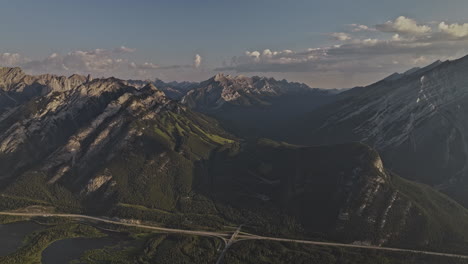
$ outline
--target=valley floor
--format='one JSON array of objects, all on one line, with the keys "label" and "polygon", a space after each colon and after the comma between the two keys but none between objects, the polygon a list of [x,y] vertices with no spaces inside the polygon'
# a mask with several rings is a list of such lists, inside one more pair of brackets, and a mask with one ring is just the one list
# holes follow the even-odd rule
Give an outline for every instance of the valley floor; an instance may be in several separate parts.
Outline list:
[{"label": "valley floor", "polygon": [[[110,219],[84,215],[29,212],[0,212],[2,222],[7,223],[32,219],[46,225],[47,229],[36,232],[27,237],[24,246],[14,253],[0,258],[0,263],[40,263],[41,253],[54,242],[62,239],[78,237],[101,237],[106,235],[101,230],[112,230],[129,233],[134,239],[139,241],[145,248],[138,258],[134,258],[138,250],[135,246],[126,248],[112,247],[86,251],[79,263],[94,263],[149,263],[144,258],[151,259],[148,255],[148,241],[157,240],[163,244],[175,239],[182,252],[188,248],[186,244],[206,242],[209,248],[199,248],[196,255],[191,254],[195,252],[184,252],[185,257],[192,260],[186,261],[172,255],[168,256],[171,263],[208,263],[206,262],[192,262],[202,255],[208,254],[213,263],[283,263],[287,258],[299,263],[372,263],[377,260],[381,263],[392,263],[399,258],[398,263],[418,263],[423,260],[427,263],[456,263],[468,263],[468,256],[454,254],[384,247],[349,244],[260,236],[243,232],[240,227],[229,232],[225,230],[217,232],[201,230],[190,230],[166,228],[142,224],[135,220],[129,221]],[[163,248],[156,246],[153,257],[163,255],[174,248]],[[260,251],[260,257],[252,252],[253,248]],[[118,252],[119,258],[114,257],[113,251]],[[121,262],[125,259],[130,262]],[[162,261],[157,263],[170,263]]]}]

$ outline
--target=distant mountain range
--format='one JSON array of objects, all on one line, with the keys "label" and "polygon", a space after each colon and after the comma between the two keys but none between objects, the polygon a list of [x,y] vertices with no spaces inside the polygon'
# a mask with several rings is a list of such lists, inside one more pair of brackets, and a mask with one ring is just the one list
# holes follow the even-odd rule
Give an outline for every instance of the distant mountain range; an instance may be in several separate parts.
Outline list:
[{"label": "distant mountain range", "polygon": [[167,97],[174,100],[179,100],[183,97],[191,90],[198,87],[199,83],[193,82],[165,82],[156,78],[154,81],[148,80],[144,81],[140,80],[126,80],[125,83],[129,85],[133,86],[137,88],[141,88],[150,83],[154,85],[159,89],[164,92]]},{"label": "distant mountain range", "polygon": [[[463,115],[467,60],[442,63],[384,80],[368,87],[360,87],[343,92],[313,89],[304,84],[279,81],[270,78],[218,75],[200,83],[166,83],[159,81],[135,81],[112,78],[94,79],[89,76],[26,75],[20,68],[0,68],[0,210],[16,209],[32,205],[52,206],[59,211],[101,215],[154,222],[168,226],[220,229],[225,226],[245,224],[246,228],[259,234],[320,239],[362,244],[383,245],[465,253],[468,224],[468,211],[445,195],[427,186],[400,178],[392,170],[407,178],[429,183],[448,185],[463,181],[466,158],[464,132],[466,120]],[[285,139],[298,145],[258,138],[265,136]],[[309,143],[329,146],[305,147]],[[369,146],[349,141],[365,141]],[[375,149],[382,152],[383,161]],[[165,95],[171,93],[174,100]]]},{"label": "distant mountain range", "polygon": [[369,144],[381,152],[385,163],[391,169],[406,178],[429,184],[446,193],[468,207],[468,196],[464,190],[468,187],[468,147],[466,138],[468,134],[468,117],[465,113],[467,108],[468,78],[465,73],[468,68],[468,57],[453,61],[437,61],[423,68],[414,68],[402,73],[395,73],[380,81],[368,86],[344,90],[329,90],[313,89],[303,84],[258,77],[232,76],[220,74],[194,87],[181,101],[188,106],[218,119],[225,128],[244,138],[268,137],[298,144],[313,145],[333,144],[357,141]]},{"label": "distant mountain range", "polygon": [[280,137],[290,121],[305,112],[309,112],[317,107],[333,101],[339,90],[331,90],[312,88],[302,83],[289,82],[285,80],[278,81],[272,78],[258,77],[234,76],[218,74],[208,80],[202,82],[183,97],[182,102],[193,109],[214,117],[221,121],[225,128],[243,137],[251,138],[262,137]]},{"label": "distant mountain range", "polygon": [[332,93],[335,91],[327,90],[313,89],[302,83],[287,82],[286,80],[278,81],[272,78],[258,77],[235,76],[225,75],[220,73],[206,81],[202,82],[193,89],[189,91],[182,101],[193,108],[207,111],[219,109],[226,105],[250,106],[261,105],[270,105],[272,98],[295,94],[306,95],[310,93],[316,94],[319,93]]}]

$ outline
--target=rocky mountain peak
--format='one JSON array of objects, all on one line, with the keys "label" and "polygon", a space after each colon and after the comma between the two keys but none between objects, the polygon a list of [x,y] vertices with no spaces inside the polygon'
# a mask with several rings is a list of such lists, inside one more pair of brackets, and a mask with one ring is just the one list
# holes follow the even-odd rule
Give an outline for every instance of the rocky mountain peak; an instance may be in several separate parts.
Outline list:
[{"label": "rocky mountain peak", "polygon": [[26,75],[20,67],[0,67],[0,77],[4,78],[5,76],[10,75]]},{"label": "rocky mountain peak", "polygon": [[141,89],[143,91],[149,91],[153,92],[154,96],[157,97],[164,97],[166,96],[164,92],[157,88],[154,84],[150,82]]},{"label": "rocky mountain peak", "polygon": [[218,108],[226,103],[238,105],[268,105],[269,98],[277,97],[283,95],[295,95],[302,93],[317,92],[319,89],[313,89],[303,83],[289,82],[284,80],[278,81],[273,78],[269,78],[256,76],[250,77],[242,75],[234,76],[219,73],[206,81],[202,82],[196,86],[183,98],[182,102],[188,104],[192,107],[196,107],[200,109]]},{"label": "rocky mountain peak", "polygon": [[24,78],[26,75],[21,68],[17,67],[13,68],[5,67],[0,67],[0,89],[5,90],[9,90],[9,86],[13,83],[17,82]]},{"label": "rocky mountain peak", "polygon": [[160,90],[152,83],[148,83],[147,85],[142,88],[144,89],[148,89],[158,91]]},{"label": "rocky mountain peak", "polygon": [[224,73],[219,73],[217,74],[213,77],[211,79],[217,82],[221,82],[226,80],[226,79],[231,76],[227,75],[224,75]]}]

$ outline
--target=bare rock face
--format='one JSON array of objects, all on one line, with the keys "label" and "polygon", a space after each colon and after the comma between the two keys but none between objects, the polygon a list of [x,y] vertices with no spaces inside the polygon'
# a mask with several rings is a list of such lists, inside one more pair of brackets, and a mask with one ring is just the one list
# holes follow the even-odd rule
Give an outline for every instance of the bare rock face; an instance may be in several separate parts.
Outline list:
[{"label": "bare rock face", "polygon": [[26,75],[21,68],[8,68],[2,67],[0,70],[0,89],[6,92],[12,92],[19,93],[24,92],[29,89],[37,88],[38,87],[46,88],[49,90],[40,90],[40,92],[61,91],[69,90],[82,84],[86,82],[87,78],[83,76],[74,74],[68,77],[52,75],[48,74],[40,75],[36,76]]},{"label": "bare rock face", "polygon": [[26,74],[22,71],[22,69],[17,67],[13,68],[1,67],[0,70],[1,86],[2,90],[7,91],[11,90],[13,84],[17,84],[21,82],[21,80],[25,78]]},{"label": "bare rock face", "polygon": [[304,93],[316,91],[305,84],[300,83],[288,82],[284,80],[278,81],[272,78],[258,77],[247,77],[242,75],[236,76],[226,75],[219,73],[208,80],[201,83],[196,87],[188,92],[182,101],[192,107],[203,109],[218,108],[227,103],[237,105],[244,105],[267,104],[267,97],[275,97],[286,94]]},{"label": "bare rock face", "polygon": [[[140,90],[127,85],[117,78],[97,79],[76,75],[68,77],[50,75],[28,76],[19,68],[0,68],[0,82],[2,90],[8,96],[19,98],[14,105],[4,104],[5,111],[0,116],[0,155],[13,158],[21,157],[20,161],[10,162],[6,165],[9,169],[1,173],[0,178],[10,177],[18,172],[24,167],[38,159],[43,159],[42,170],[51,175],[49,183],[54,183],[60,179],[79,163],[83,161],[83,170],[87,170],[85,163],[99,156],[106,145],[119,146],[116,142],[112,142],[112,136],[122,132],[131,137],[131,133],[126,126],[125,114],[137,116],[154,109],[171,105],[170,100],[154,86],[147,86]],[[34,145],[35,152],[27,151]],[[23,95],[28,92],[28,96]]]},{"label": "bare rock face", "polygon": [[74,75],[67,77],[47,74],[35,76],[25,74],[21,68],[8,68],[2,67],[0,70],[0,110],[19,105],[35,97],[45,95],[52,92],[63,92],[71,90],[83,84],[87,81],[86,77],[79,75]]},{"label": "bare rock face", "polygon": [[94,192],[101,188],[101,187],[109,182],[112,178],[112,176],[108,175],[100,175],[90,180],[83,191],[85,194],[89,194]]}]

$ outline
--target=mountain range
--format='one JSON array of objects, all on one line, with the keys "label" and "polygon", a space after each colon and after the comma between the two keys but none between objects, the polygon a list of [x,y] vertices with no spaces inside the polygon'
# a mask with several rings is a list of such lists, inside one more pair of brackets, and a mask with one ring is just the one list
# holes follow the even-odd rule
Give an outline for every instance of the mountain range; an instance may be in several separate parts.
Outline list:
[{"label": "mountain range", "polygon": [[[392,76],[369,86],[344,91],[313,89],[303,84],[258,77],[232,76],[219,74],[201,83],[165,83],[161,81],[141,81],[83,76],[28,75],[19,68],[0,68],[0,210],[10,210],[35,205],[53,207],[57,211],[141,220],[172,227],[220,229],[227,225],[245,225],[246,229],[257,234],[339,241],[349,243],[465,253],[468,234],[468,213],[463,190],[468,153],[465,147],[466,119],[464,115],[468,60],[464,58],[456,61],[437,62],[427,67]],[[438,190],[456,199],[461,205]]]},{"label": "mountain range", "polygon": [[294,135],[288,135],[292,142],[299,142],[305,144],[324,144],[354,141],[364,142],[381,151],[385,164],[395,172],[407,178],[431,185],[448,194],[466,206],[468,205],[468,197],[466,191],[468,151],[466,138],[468,131],[466,110],[468,106],[467,95],[468,90],[466,72],[468,68],[468,56],[454,61],[436,62],[426,67],[388,78],[366,87],[360,87],[346,91],[337,96],[336,101],[296,120],[292,128]]},{"label": "mountain range", "polygon": [[181,102],[198,111],[214,117],[222,122],[225,128],[245,138],[255,138],[267,136],[280,138],[290,121],[305,112],[309,112],[318,107],[333,101],[340,90],[332,89],[331,90],[312,88],[302,83],[288,82],[284,80],[279,81],[272,78],[260,77],[233,76],[218,74],[208,80],[201,83],[185,95]]},{"label": "mountain range", "polygon": [[126,80],[125,83],[134,87],[139,88],[143,87],[151,83],[159,89],[164,92],[167,97],[174,100],[179,100],[183,97],[191,90],[198,87],[199,83],[193,82],[178,82],[174,81],[170,82],[165,82],[159,79],[153,80],[144,80],[146,81],[138,80]]}]

